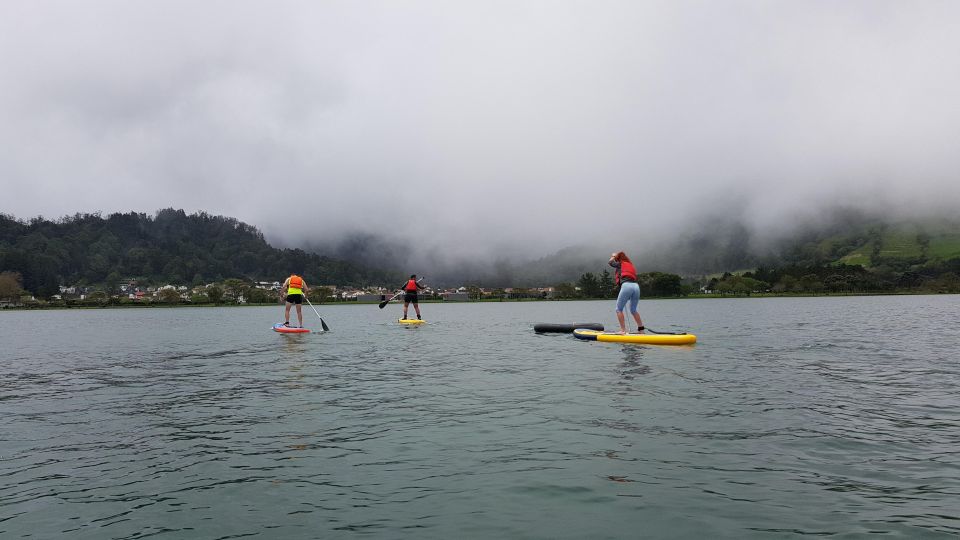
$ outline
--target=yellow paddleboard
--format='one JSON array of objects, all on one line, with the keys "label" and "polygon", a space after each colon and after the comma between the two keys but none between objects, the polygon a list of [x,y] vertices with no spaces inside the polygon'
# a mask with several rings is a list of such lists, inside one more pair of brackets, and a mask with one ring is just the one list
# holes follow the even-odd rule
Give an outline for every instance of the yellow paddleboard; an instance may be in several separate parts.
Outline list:
[{"label": "yellow paddleboard", "polygon": [[691,334],[627,334],[623,335],[609,332],[604,332],[586,329],[576,329],[573,333],[578,339],[601,341],[606,342],[629,343],[664,345],[691,345],[696,343],[697,339],[695,335]]}]

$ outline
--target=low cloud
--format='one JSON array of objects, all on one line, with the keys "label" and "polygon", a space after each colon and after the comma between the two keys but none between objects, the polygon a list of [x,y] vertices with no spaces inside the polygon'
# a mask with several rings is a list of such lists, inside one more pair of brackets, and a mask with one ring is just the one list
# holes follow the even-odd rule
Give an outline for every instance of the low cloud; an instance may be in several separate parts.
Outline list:
[{"label": "low cloud", "polygon": [[960,46],[953,24],[960,16],[960,6],[951,2],[697,2],[384,2],[278,3],[21,2],[4,7],[0,22],[0,187],[5,195],[0,210],[20,217],[65,215],[80,211],[148,211],[169,206],[229,215],[259,226],[270,241],[282,245],[340,245],[348,235],[373,235],[426,262],[534,259],[571,245],[644,247],[688,229],[709,214],[736,214],[756,231],[776,234],[836,203],[900,213],[953,212],[960,201],[960,158],[954,148],[960,119],[960,72],[952,55]]}]

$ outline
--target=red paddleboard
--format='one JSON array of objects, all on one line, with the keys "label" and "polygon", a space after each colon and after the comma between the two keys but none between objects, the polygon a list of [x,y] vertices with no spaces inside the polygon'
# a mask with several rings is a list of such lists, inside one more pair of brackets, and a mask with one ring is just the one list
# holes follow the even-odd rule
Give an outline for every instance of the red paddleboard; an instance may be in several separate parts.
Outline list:
[{"label": "red paddleboard", "polygon": [[295,334],[310,333],[310,330],[305,328],[300,328],[285,326],[281,323],[273,325],[273,331],[281,333],[290,333]]}]

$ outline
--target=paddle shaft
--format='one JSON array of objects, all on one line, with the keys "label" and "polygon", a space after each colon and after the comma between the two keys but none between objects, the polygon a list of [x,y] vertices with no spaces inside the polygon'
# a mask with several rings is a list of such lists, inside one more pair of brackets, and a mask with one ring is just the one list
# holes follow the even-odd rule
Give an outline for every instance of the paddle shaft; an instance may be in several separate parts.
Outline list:
[{"label": "paddle shaft", "polygon": [[[405,290],[401,289],[400,291],[396,293],[393,297],[380,303],[379,306],[380,309],[383,309],[387,304],[395,299],[405,292]],[[423,276],[416,281],[416,283],[420,283],[424,278]]]},{"label": "paddle shaft", "polygon": [[319,314],[319,313],[306,296],[305,293],[303,296],[305,300],[307,300],[308,305],[313,309],[315,313],[318,317],[321,323],[321,325],[324,331],[329,331],[329,328],[322,318]]}]

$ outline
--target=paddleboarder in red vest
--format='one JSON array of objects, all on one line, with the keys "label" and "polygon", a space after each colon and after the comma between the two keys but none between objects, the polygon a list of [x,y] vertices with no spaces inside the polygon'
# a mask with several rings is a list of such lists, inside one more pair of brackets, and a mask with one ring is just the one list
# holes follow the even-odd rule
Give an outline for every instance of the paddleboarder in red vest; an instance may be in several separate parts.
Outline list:
[{"label": "paddleboarder in red vest", "polygon": [[619,286],[616,311],[620,327],[620,334],[627,334],[623,310],[629,300],[631,313],[637,324],[639,333],[643,332],[644,326],[637,309],[640,296],[640,289],[637,280],[637,270],[627,255],[623,251],[612,254],[608,264],[615,268],[615,284]]},{"label": "paddleboarder in red vest", "polygon": [[413,274],[402,288],[404,292],[404,296],[403,319],[407,319],[408,307],[413,302],[417,317],[417,321],[421,319],[421,315],[418,302],[418,291],[425,288],[418,282],[416,274]]},{"label": "paddleboarder in red vest", "polygon": [[290,311],[292,305],[296,305],[296,312],[300,328],[303,328],[302,305],[304,295],[308,290],[307,285],[301,276],[294,274],[287,278],[284,282],[281,288],[281,296],[285,301],[285,319],[284,326],[290,326]]}]

